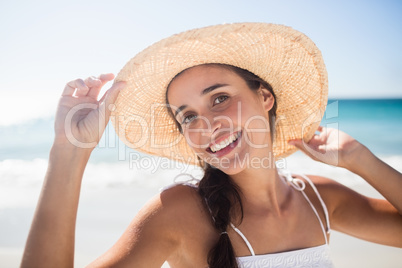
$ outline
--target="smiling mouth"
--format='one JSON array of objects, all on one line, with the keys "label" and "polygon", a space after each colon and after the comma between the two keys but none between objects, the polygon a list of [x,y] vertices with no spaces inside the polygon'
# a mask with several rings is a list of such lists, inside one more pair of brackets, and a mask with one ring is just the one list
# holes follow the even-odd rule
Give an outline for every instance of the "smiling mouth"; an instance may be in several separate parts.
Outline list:
[{"label": "smiling mouth", "polygon": [[213,153],[219,152],[220,151],[226,148],[232,144],[236,142],[241,135],[241,134],[240,130],[239,132],[231,134],[229,137],[217,144],[215,144],[209,147],[208,149]]}]

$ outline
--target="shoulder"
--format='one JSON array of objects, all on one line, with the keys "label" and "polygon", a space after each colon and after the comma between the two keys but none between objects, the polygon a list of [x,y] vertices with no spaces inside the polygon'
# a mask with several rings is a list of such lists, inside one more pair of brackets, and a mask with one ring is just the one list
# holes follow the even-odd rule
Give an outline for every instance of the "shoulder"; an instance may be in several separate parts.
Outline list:
[{"label": "shoulder", "polygon": [[206,213],[197,190],[191,187],[182,185],[178,185],[170,188],[156,195],[144,205],[134,218],[126,230],[114,246],[112,250],[110,250],[102,256],[101,261],[108,264],[103,266],[113,266],[112,264],[128,263],[132,266],[151,267],[160,267],[165,260],[171,260],[178,257],[188,256],[188,238],[195,228],[208,228],[208,223],[205,213]]},{"label": "shoulder", "polygon": [[163,225],[163,231],[166,232],[175,237],[181,236],[188,229],[192,226],[196,226],[202,224],[211,224],[211,219],[205,203],[199,194],[197,188],[186,185],[175,185],[164,190],[152,198],[141,210],[137,216],[141,221],[145,221],[150,225],[157,229]]},{"label": "shoulder", "polygon": [[171,217],[171,215],[183,214],[186,212],[195,210],[201,206],[202,208],[202,198],[198,193],[197,188],[185,185],[178,184],[178,185],[169,186],[156,195],[150,200],[146,204],[141,210],[140,213],[153,214],[157,214],[160,216]]},{"label": "shoulder", "polygon": [[165,245],[167,247],[174,248],[174,254],[170,255],[169,260],[173,263],[177,261],[182,262],[183,258],[192,260],[201,258],[207,255],[207,249],[215,242],[216,236],[216,231],[214,227],[212,218],[204,200],[199,194],[197,188],[185,185],[176,185],[163,191],[152,199],[143,209],[145,213],[148,217],[142,217],[142,224],[136,226],[143,225],[150,237],[157,235],[159,241],[171,241]]},{"label": "shoulder", "polygon": [[325,199],[335,198],[338,200],[346,199],[355,196],[362,196],[357,192],[350,188],[340,183],[333,179],[327,177],[316,175],[306,175],[312,182],[317,189],[320,194],[322,194]]},{"label": "shoulder", "polygon": [[[344,185],[330,178],[322,176],[307,174],[309,175],[304,175],[310,180],[320,193],[327,195],[335,195],[343,193],[345,191],[352,191],[351,189]],[[301,175],[297,176],[301,179],[306,182],[306,186],[308,183]]]},{"label": "shoulder", "polygon": [[[326,177],[315,175],[307,175],[314,185],[326,206],[328,210],[332,222],[335,223],[339,220],[344,220],[346,214],[352,213],[354,211],[363,209],[375,202],[380,201],[363,195],[344,185],[332,179]],[[306,191],[310,197],[316,195],[311,187],[306,186]]]},{"label": "shoulder", "polygon": [[[325,203],[328,207],[329,211],[333,210],[343,201],[353,197],[357,197],[359,194],[353,190],[342,184],[332,179],[323,176],[315,175],[306,175],[311,181],[315,187]],[[304,178],[300,178],[305,181],[308,189],[311,193],[312,190],[308,183],[306,182]]]},{"label": "shoulder", "polygon": [[181,214],[188,213],[194,211],[202,212],[204,208],[204,203],[201,197],[198,192],[198,188],[193,186],[178,184],[165,189],[157,196],[163,208],[164,212],[171,214]]}]

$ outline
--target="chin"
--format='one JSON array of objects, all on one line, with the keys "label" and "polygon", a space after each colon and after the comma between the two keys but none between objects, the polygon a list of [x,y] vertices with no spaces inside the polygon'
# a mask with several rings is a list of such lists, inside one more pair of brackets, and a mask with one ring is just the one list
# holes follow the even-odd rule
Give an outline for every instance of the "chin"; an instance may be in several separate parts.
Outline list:
[{"label": "chin", "polygon": [[243,155],[235,154],[235,155],[231,157],[227,157],[204,159],[205,162],[227,174],[228,175],[234,175],[239,173],[248,168],[249,168],[249,155],[247,154]]},{"label": "chin", "polygon": [[221,157],[223,158],[216,158],[208,159],[209,161],[203,160],[205,161],[214,167],[219,169],[228,175],[235,175],[245,170],[250,169],[259,169],[261,168],[266,169],[270,169],[275,167],[275,158],[272,152],[267,152],[257,155],[251,155],[250,153],[240,154],[236,154],[229,158]]}]

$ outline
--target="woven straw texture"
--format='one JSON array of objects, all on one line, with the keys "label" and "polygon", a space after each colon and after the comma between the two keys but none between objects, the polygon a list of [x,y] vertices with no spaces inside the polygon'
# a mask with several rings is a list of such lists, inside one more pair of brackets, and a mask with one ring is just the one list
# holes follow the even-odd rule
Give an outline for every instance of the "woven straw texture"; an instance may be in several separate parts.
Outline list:
[{"label": "woven straw texture", "polygon": [[127,146],[144,153],[165,157],[190,164],[198,164],[196,156],[176,127],[172,118],[168,115],[165,103],[166,88],[175,75],[187,68],[206,63],[223,63],[246,69],[257,75],[272,85],[278,105],[273,150],[276,159],[285,157],[296,151],[296,148],[287,144],[288,140],[302,138],[307,141],[312,138],[322,118],[326,107],[328,91],[327,72],[320,52],[313,42],[305,35],[287,26],[262,23],[238,23],[212,26],[184,32],[159,41],[138,54],[128,62],[116,77],[116,81],[127,81],[127,86],[120,93],[115,103],[116,108],[112,113],[111,119],[115,129],[120,138]]}]

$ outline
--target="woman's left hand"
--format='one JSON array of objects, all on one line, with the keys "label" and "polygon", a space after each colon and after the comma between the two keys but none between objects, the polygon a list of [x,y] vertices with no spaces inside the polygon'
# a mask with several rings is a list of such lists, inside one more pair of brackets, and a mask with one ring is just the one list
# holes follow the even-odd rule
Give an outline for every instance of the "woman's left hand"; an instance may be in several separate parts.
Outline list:
[{"label": "woman's left hand", "polygon": [[330,128],[325,128],[319,125],[318,131],[319,133],[314,135],[310,141],[306,143],[302,140],[293,140],[289,141],[289,145],[294,145],[313,159],[330,165],[347,168],[359,155],[360,150],[364,149],[365,147],[351,136],[339,130]]}]

